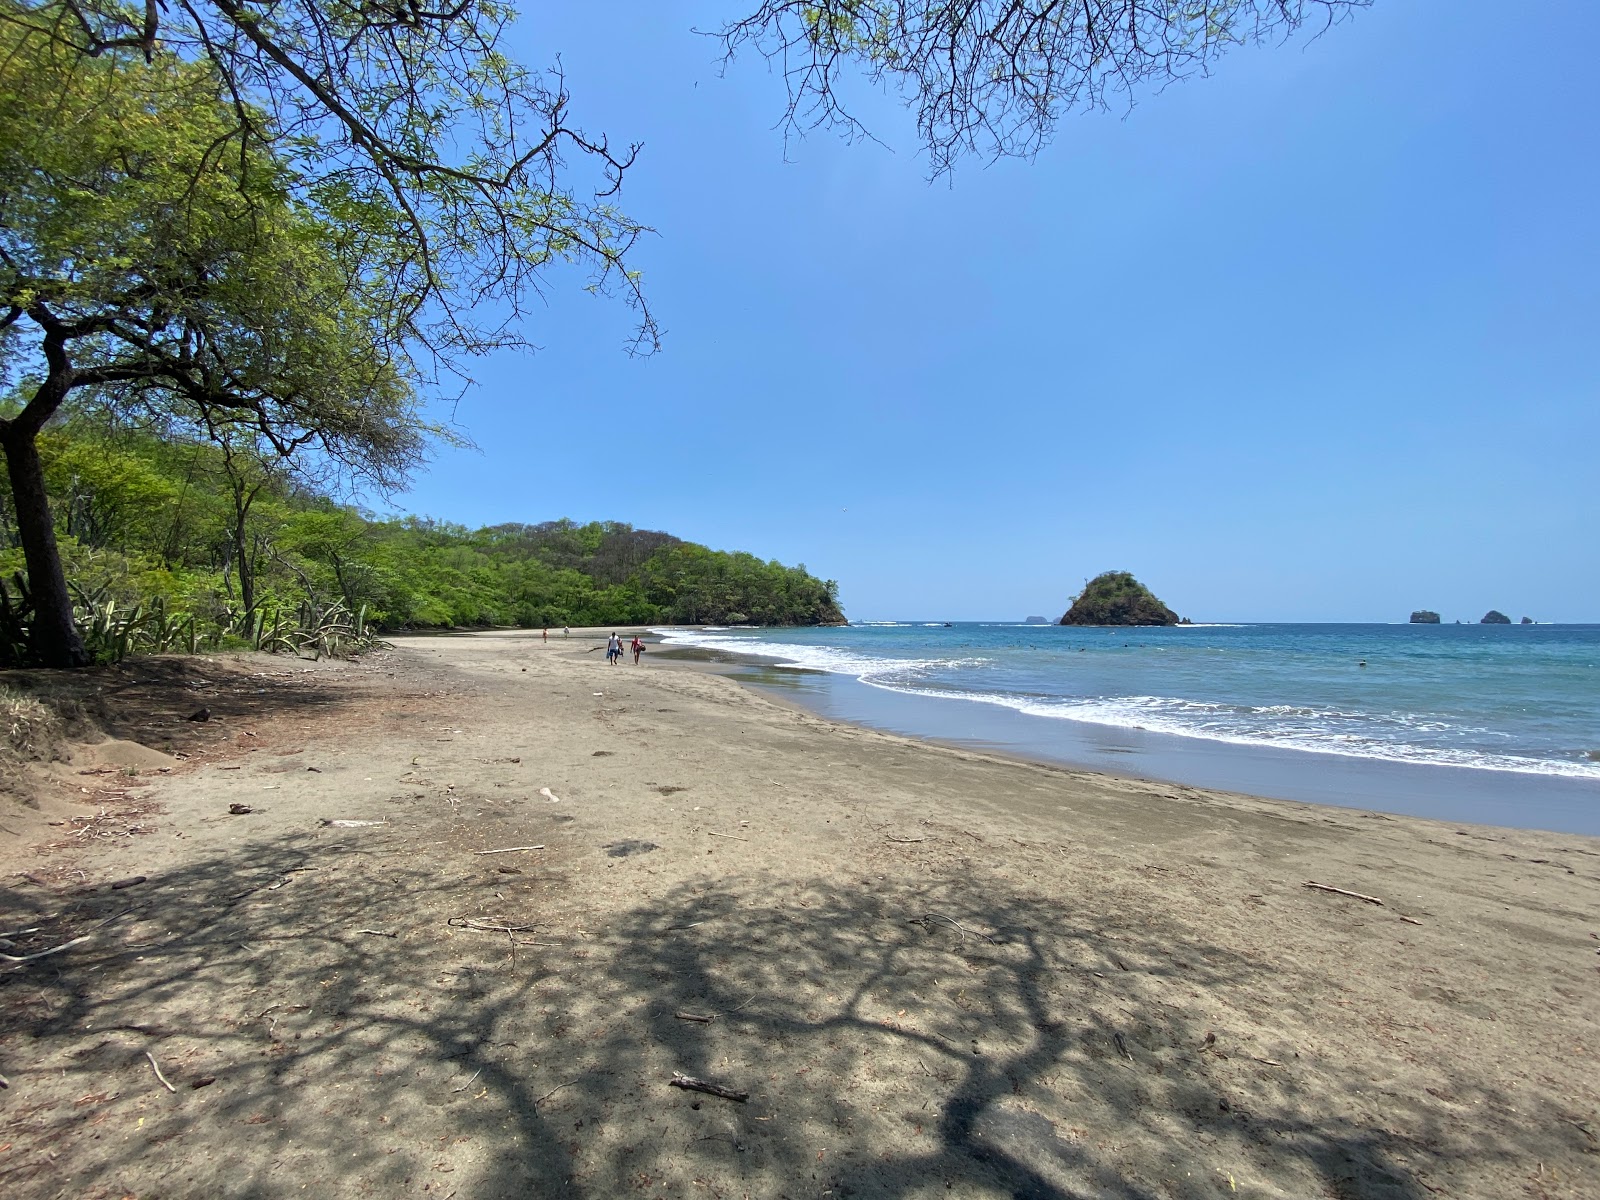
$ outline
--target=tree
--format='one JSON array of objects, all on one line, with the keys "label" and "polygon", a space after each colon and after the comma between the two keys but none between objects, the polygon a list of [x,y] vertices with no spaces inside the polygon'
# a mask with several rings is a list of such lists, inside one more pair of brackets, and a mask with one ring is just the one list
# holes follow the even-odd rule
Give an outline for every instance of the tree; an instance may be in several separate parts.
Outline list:
[{"label": "tree", "polygon": [[446,0],[434,8],[417,0],[144,0],[4,0],[15,11],[5,19],[48,29],[57,45],[81,57],[138,55],[150,62],[164,54],[209,64],[229,99],[236,154],[265,153],[292,168],[295,195],[332,218],[384,231],[365,251],[381,255],[391,331],[417,338],[438,355],[437,368],[459,373],[463,356],[500,346],[529,346],[521,321],[554,265],[577,262],[589,269],[592,290],[618,292],[640,312],[633,347],[653,350],[660,334],[626,256],[646,229],[617,211],[612,203],[639,147],[619,152],[572,124],[561,68],[534,74],[502,53],[501,42],[515,9],[503,0]]},{"label": "tree", "polygon": [[21,409],[0,418],[0,431],[34,603],[32,654],[46,665],[75,666],[85,663],[60,562],[37,443],[40,432],[74,393],[90,390],[156,420],[265,443],[282,458],[312,446],[324,459],[381,482],[396,482],[418,459],[427,429],[415,415],[415,368],[390,332],[386,282],[364,250],[374,239],[358,222],[338,227],[293,199],[293,176],[263,151],[241,143],[232,109],[210,69],[161,52],[139,62],[116,50],[88,60],[38,27],[15,19],[0,24],[0,319],[9,363],[27,374]]},{"label": "tree", "polygon": [[967,152],[989,158],[1033,156],[1051,140],[1060,116],[1074,110],[1104,108],[1117,99],[1131,105],[1139,91],[1205,73],[1229,48],[1285,39],[1304,28],[1324,29],[1372,0],[1018,0],[761,0],[755,11],[718,32],[729,60],[748,47],[776,64],[788,90],[785,134],[830,126],[854,137],[871,135],[846,106],[838,90],[847,72],[856,71],[900,94],[912,109],[933,177],[943,176]]}]

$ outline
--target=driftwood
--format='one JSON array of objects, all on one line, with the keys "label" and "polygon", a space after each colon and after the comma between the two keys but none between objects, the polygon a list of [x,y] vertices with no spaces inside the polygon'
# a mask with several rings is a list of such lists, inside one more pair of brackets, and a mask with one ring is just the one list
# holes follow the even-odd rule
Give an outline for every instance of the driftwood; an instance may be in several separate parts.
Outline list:
[{"label": "driftwood", "polygon": [[157,1078],[169,1093],[176,1093],[175,1087],[166,1079],[151,1052],[146,1051],[146,1056],[150,1063],[154,1071]]},{"label": "driftwood", "polygon": [[728,1088],[712,1082],[674,1072],[673,1077],[669,1085],[680,1089],[699,1092],[743,1103],[748,1101],[749,1093]]},{"label": "driftwood", "polygon": [[481,856],[507,853],[514,852],[543,850],[546,846],[540,845],[518,846],[480,851],[474,853]]},{"label": "driftwood", "polygon": [[714,1019],[713,1015],[695,1013],[682,1010],[674,1011],[675,1018],[692,1023],[705,1024],[712,1023]]},{"label": "driftwood", "polygon": [[1377,897],[1312,881],[1307,881],[1301,885],[1306,888],[1337,894],[1361,900],[1379,906],[1385,906],[1385,902]]}]

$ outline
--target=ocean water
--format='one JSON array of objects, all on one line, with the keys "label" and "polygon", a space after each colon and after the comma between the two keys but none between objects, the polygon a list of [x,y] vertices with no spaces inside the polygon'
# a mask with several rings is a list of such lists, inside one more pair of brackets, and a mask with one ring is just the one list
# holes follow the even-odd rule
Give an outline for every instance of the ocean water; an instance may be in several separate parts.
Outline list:
[{"label": "ocean water", "polygon": [[[1378,793],[1373,807],[1511,824],[1600,833],[1600,626],[1314,625],[1261,624],[1114,629],[987,623],[904,622],[817,629],[660,630],[665,645],[713,651],[784,670],[802,701],[841,716],[937,738],[970,727],[972,740],[1089,766],[1105,766],[1110,752],[1144,758],[1144,762],[1118,761],[1127,772],[1327,801],[1332,779],[1364,763],[1396,769],[1354,777],[1351,786]],[[1246,761],[1229,748],[1279,769],[1323,782],[1262,787],[1236,768],[1219,779],[1214,764]],[[1408,793],[1468,794],[1467,811],[1404,801]],[[849,697],[851,688],[915,699],[899,705]],[[1539,798],[1558,798],[1565,816],[1540,811]]]}]

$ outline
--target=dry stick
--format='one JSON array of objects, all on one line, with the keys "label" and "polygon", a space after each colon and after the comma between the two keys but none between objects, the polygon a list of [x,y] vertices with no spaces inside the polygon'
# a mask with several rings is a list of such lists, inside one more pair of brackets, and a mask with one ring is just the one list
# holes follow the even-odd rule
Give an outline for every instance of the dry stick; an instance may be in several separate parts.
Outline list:
[{"label": "dry stick", "polygon": [[57,946],[25,956],[14,956],[0,952],[0,959],[12,964],[2,969],[6,971],[15,970],[30,962],[53,955],[90,940],[94,936],[92,933],[75,938]]},{"label": "dry stick", "polygon": [[399,935],[394,931],[383,931],[372,929],[359,929],[354,931],[357,934],[365,934],[379,936],[394,939]]},{"label": "dry stick", "polygon": [[674,1072],[669,1086],[700,1092],[739,1102],[748,1102],[749,1093],[724,1087],[718,1084]]},{"label": "dry stick", "polygon": [[578,1082],[579,1078],[560,1084],[535,1100],[532,1104],[535,1108],[557,1092]]},{"label": "dry stick", "polygon": [[531,851],[546,849],[544,845],[531,845],[529,846],[519,846],[473,852],[477,855],[492,855],[512,852]]},{"label": "dry stick", "polygon": [[1380,906],[1385,906],[1385,902],[1377,897],[1332,886],[1312,881],[1307,881],[1301,885],[1308,888],[1346,896],[1357,899]]},{"label": "dry stick", "polygon": [[458,917],[448,918],[447,924],[452,927],[478,931],[502,933],[523,932],[529,931],[539,928],[537,924],[510,925],[506,924],[490,924],[479,922],[472,918]]},{"label": "dry stick", "polygon": [[150,1063],[154,1071],[156,1076],[161,1083],[169,1092],[175,1094],[176,1090],[163,1074],[152,1053],[146,1050],[146,1056]]},{"label": "dry stick", "polygon": [[894,843],[904,844],[919,843],[928,840],[924,837],[906,838],[902,838],[885,835],[885,840]]},{"label": "dry stick", "polygon": [[978,936],[993,944],[995,939],[977,931],[969,931],[958,922],[942,914],[931,913],[924,916],[921,920],[925,921],[935,918],[945,920],[953,926],[964,935]]},{"label": "dry stick", "polygon": [[280,1010],[289,1011],[302,1011],[308,1009],[309,1005],[299,1004],[275,1004],[263,1010],[252,1018],[254,1020],[259,1020],[265,1017],[270,1013]]},{"label": "dry stick", "polygon": [[730,840],[737,840],[748,843],[749,839],[742,837],[714,832],[715,831],[707,831],[709,835]]},{"label": "dry stick", "polygon": [[459,1093],[466,1090],[481,1073],[482,1068],[480,1068],[460,1087],[452,1089],[452,1093]]},{"label": "dry stick", "polygon": [[684,1021],[701,1024],[708,1024],[713,1022],[715,1016],[711,1015],[701,1014],[681,1010],[673,1012],[674,1017]]}]

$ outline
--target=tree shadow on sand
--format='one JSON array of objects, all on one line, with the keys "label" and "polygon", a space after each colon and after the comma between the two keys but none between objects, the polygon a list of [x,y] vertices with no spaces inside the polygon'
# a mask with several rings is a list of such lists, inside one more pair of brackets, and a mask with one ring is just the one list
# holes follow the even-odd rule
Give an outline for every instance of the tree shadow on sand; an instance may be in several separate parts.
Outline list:
[{"label": "tree shadow on sand", "polygon": [[[893,880],[704,880],[612,913],[574,914],[569,870],[420,851],[390,831],[313,832],[260,842],[126,889],[76,895],[0,888],[0,914],[16,955],[93,930],[93,940],[0,976],[0,1105],[12,1151],[0,1160],[0,1191],[9,1197],[71,1195],[271,1196],[296,1194],[616,1197],[630,1195],[926,1197],[1372,1196],[1422,1200],[1433,1172],[1479,1177],[1515,1159],[1571,1153],[1534,1113],[1524,1143],[1503,1145],[1452,1114],[1504,1101],[1463,1067],[1450,1108],[1427,1097],[1366,1097],[1369,1064],[1302,1059],[1261,1032],[1304,984],[1270,961],[1246,959],[1138,904],[1107,915],[988,879],[917,886]],[[668,1087],[674,1071],[749,1091],[745,1105]],[[147,1051],[176,1091],[161,1086]]]}]

